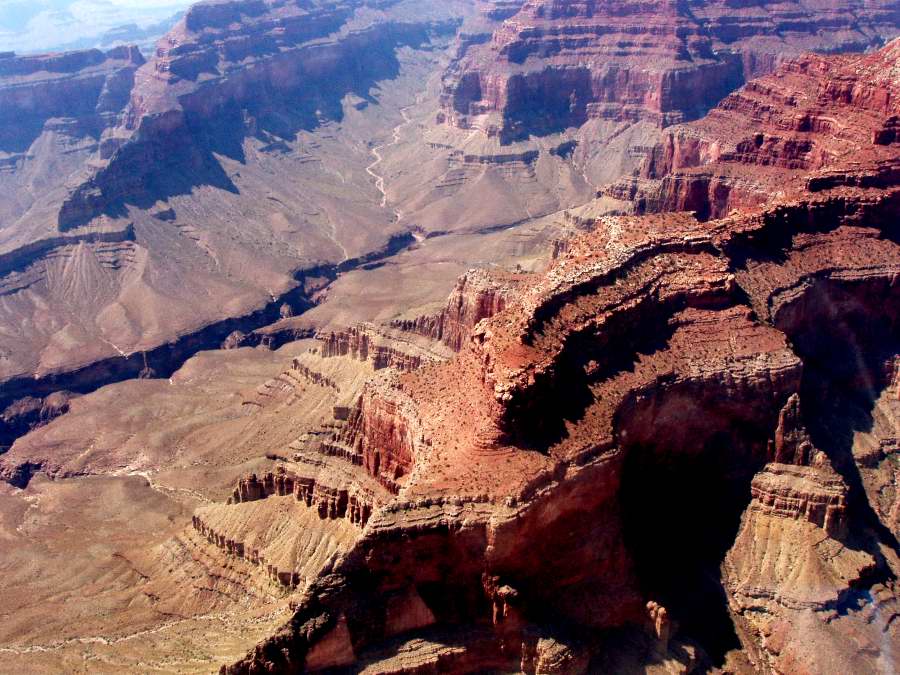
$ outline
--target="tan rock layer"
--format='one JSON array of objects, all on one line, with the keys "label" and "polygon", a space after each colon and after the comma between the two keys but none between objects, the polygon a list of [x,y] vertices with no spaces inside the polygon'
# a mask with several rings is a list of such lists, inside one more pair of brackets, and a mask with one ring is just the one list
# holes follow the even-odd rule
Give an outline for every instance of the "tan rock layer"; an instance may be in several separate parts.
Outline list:
[{"label": "tan rock layer", "polygon": [[291,495],[311,508],[315,508],[321,518],[346,518],[352,523],[361,527],[365,525],[377,505],[375,496],[367,493],[360,487],[338,488],[324,485],[315,479],[291,474],[283,471],[268,472],[260,477],[254,474],[240,480],[227,503],[237,503],[260,500],[275,495],[280,496]]}]

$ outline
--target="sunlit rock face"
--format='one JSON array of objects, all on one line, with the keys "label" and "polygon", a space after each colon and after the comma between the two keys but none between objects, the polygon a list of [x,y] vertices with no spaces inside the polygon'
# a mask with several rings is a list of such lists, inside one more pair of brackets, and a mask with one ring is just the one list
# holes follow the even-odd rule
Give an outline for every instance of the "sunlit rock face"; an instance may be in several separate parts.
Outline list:
[{"label": "sunlit rock face", "polygon": [[664,2],[528,0],[496,30],[489,41],[466,48],[445,78],[443,119],[464,129],[477,128],[506,142],[581,125],[590,119],[645,120],[664,126],[699,117],[743,82],[773,69],[781,60],[806,51],[863,50],[898,34],[896,1],[817,6],[814,10],[800,3]]},{"label": "sunlit rock face", "polygon": [[[777,672],[851,670],[877,672],[899,643],[894,624],[897,527],[889,498],[874,497],[887,483],[897,445],[891,410],[897,399],[897,356],[900,351],[900,252],[896,239],[900,184],[893,124],[899,111],[898,42],[869,55],[800,58],[749,84],[700,121],[672,131],[676,138],[697,138],[700,149],[674,161],[662,145],[659,181],[691,180],[689,169],[727,177],[748,194],[758,194],[775,171],[780,189],[733,206],[726,215],[708,206],[702,219],[685,212],[600,219],[592,231],[570,242],[545,274],[524,280],[504,308],[474,325],[454,360],[372,380],[362,392],[346,444],[360,456],[357,464],[398,496],[373,511],[359,543],[310,586],[292,619],[280,633],[222,672],[291,671],[356,663],[399,673],[412,662],[459,671],[589,672],[662,662],[675,669],[710,666]],[[463,279],[451,299],[471,283]]]}]

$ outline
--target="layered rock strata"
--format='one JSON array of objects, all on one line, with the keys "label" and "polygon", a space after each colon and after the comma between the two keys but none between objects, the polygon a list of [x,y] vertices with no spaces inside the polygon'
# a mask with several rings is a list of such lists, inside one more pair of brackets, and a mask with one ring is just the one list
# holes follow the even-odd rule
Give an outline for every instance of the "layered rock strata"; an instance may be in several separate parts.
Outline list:
[{"label": "layered rock strata", "polygon": [[746,80],[772,70],[784,57],[810,50],[835,51],[866,48],[898,34],[898,6],[891,0],[874,3],[850,2],[837,7],[823,5],[812,9],[799,2],[742,4],[737,11],[731,2],[619,2],[528,0],[496,29],[489,41],[466,48],[444,78],[442,119],[459,128],[477,128],[504,141],[560,131],[591,119],[646,120],[663,126],[698,117]]},{"label": "layered rock strata", "polygon": [[527,277],[525,274],[502,274],[495,272],[489,273],[480,269],[474,269],[461,276],[440,312],[416,317],[412,319],[396,319],[391,322],[392,327],[419,334],[444,343],[454,351],[460,351],[468,335],[477,323],[483,319],[489,318],[503,310]]},{"label": "layered rock strata", "polygon": [[240,480],[227,503],[234,504],[259,500],[272,496],[292,496],[297,500],[316,510],[321,518],[346,518],[355,525],[364,526],[377,503],[377,496],[372,491],[356,485],[340,488],[322,484],[314,478],[295,475],[288,472],[282,467],[280,471],[266,473],[259,479],[255,473]]},{"label": "layered rock strata", "polygon": [[636,178],[624,180],[605,190],[606,194],[634,202],[638,212],[693,211],[702,219],[723,217],[735,209],[755,208],[769,200],[797,190],[821,191],[847,179],[846,167],[864,154],[868,170],[852,177],[859,185],[876,185],[892,179],[886,177],[900,170],[892,145],[896,140],[892,128],[900,112],[900,104],[892,93],[897,74],[884,67],[885,59],[895,60],[900,51],[896,41],[877,54],[834,57],[808,55],[787,64],[776,73],[756,80],[727,97],[702,120],[668,130],[661,143],[648,153]]},{"label": "layered rock strata", "polygon": [[[852,159],[827,165],[827,182],[807,167],[793,166],[792,183],[759,207],[704,221],[686,213],[601,218],[592,231],[572,241],[544,276],[528,282],[502,312],[475,325],[455,360],[400,374],[385,374],[368,384],[347,423],[367,473],[392,486],[397,496],[374,511],[355,546],[307,587],[289,624],[225,673],[298,672],[353,665],[392,672],[414,652],[418,668],[460,671],[597,672],[624,650],[641,653],[637,661],[738,669],[731,661],[738,652],[758,670],[877,672],[900,641],[895,621],[896,528],[870,505],[871,489],[885,471],[859,476],[866,419],[885,395],[896,397],[895,363],[900,349],[900,250],[895,237],[900,208],[900,174],[880,169],[900,148],[883,130],[891,126],[891,110],[859,115],[869,127]],[[886,99],[900,96],[896,44],[864,59]],[[818,74],[825,91],[860,77],[859,61],[836,57]],[[689,659],[682,643],[700,645]],[[878,424],[869,438],[888,438]],[[847,93],[847,106],[867,107]],[[773,89],[770,107],[782,105]]]},{"label": "layered rock strata", "polygon": [[317,352],[324,358],[346,356],[355,360],[369,362],[375,371],[389,368],[407,372],[415,370],[427,363],[440,360],[441,354],[413,344],[400,342],[393,336],[384,333],[373,325],[358,325],[343,330],[318,333],[316,338],[321,344]]}]

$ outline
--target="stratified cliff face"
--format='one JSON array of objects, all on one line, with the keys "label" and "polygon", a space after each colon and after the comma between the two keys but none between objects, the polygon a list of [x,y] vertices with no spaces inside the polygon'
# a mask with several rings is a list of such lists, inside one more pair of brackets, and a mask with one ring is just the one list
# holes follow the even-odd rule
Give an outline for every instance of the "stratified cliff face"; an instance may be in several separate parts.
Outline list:
[{"label": "stratified cliff face", "polygon": [[895,42],[878,55],[831,57],[808,55],[786,65],[775,74],[755,80],[728,97],[701,120],[667,130],[662,142],[648,154],[637,177],[621,181],[606,192],[635,202],[635,208],[641,212],[693,210],[700,219],[723,217],[734,209],[752,208],[804,186],[816,192],[847,180],[842,168],[858,154],[869,160],[870,174],[853,178],[858,184],[877,184],[898,168],[896,153],[890,145],[896,141],[896,127],[900,104],[892,93],[897,73],[884,67],[885,59],[897,59],[900,49]]},{"label": "stratified cliff face", "polygon": [[400,319],[392,321],[392,326],[404,330],[420,334],[442,342],[455,351],[460,351],[468,335],[478,322],[502,311],[516,294],[528,276],[524,274],[513,274],[491,273],[478,269],[472,269],[459,278],[444,307],[441,311],[435,314],[420,316],[413,319]]},{"label": "stratified cliff face", "polygon": [[108,210],[184,192],[199,184],[235,189],[216,161],[214,152],[242,160],[244,136],[252,136],[278,143],[341,113],[341,99],[350,91],[365,97],[376,78],[391,75],[395,48],[423,43],[427,37],[428,23],[409,23],[373,20],[379,10],[397,4],[397,0],[327,0],[300,3],[277,0],[269,2],[230,1],[199,3],[190,9],[181,23],[160,41],[155,56],[137,78],[124,124],[106,138],[100,153],[101,169],[69,195],[59,214],[60,228],[75,227]]},{"label": "stratified cliff face", "polygon": [[[545,276],[529,281],[503,311],[476,325],[454,361],[376,379],[364,388],[345,439],[362,457],[359,465],[397,496],[373,512],[356,544],[309,584],[290,623],[225,673],[298,672],[350,665],[378,672],[519,670],[529,673],[620,672],[652,662],[669,670],[718,665],[739,671],[878,672],[900,649],[896,576],[900,571],[892,481],[896,478],[897,427],[889,421],[896,406],[900,339],[899,246],[900,173],[890,168],[900,153],[893,129],[900,92],[900,47],[895,43],[869,57],[814,59],[816,91],[844,92],[831,100],[819,96],[819,119],[852,120],[859,147],[822,169],[784,159],[785,189],[759,207],[704,221],[686,213],[601,218],[592,231],[572,241]],[[771,87],[759,110],[783,108],[779,89]],[[781,69],[787,82],[808,60]],[[746,88],[761,98],[767,79]],[[818,133],[841,135],[819,123]]]},{"label": "stratified cliff face", "polygon": [[505,141],[556,132],[594,118],[621,120],[648,120],[663,126],[698,117],[746,80],[771,70],[782,58],[809,50],[836,51],[869,47],[898,34],[900,6],[893,0],[812,6],[799,2],[676,2],[598,1],[529,0],[494,32],[490,41],[464,49],[445,77],[442,116],[454,126],[480,129]]},{"label": "stratified cliff face", "polygon": [[323,357],[348,356],[359,361],[370,362],[375,370],[393,368],[403,371],[412,371],[431,361],[440,360],[440,356],[430,350],[419,348],[413,345],[405,345],[405,348],[398,348],[390,336],[380,333],[373,325],[359,325],[342,331],[322,333],[316,337],[322,342],[320,352]]}]

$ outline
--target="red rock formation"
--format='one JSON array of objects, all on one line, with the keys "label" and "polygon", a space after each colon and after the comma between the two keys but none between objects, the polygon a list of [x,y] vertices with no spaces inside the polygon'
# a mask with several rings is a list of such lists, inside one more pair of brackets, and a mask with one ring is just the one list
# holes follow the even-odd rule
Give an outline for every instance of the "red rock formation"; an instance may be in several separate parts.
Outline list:
[{"label": "red rock formation", "polygon": [[323,333],[315,337],[322,342],[320,353],[322,357],[348,356],[356,360],[370,362],[375,370],[391,368],[407,372],[417,369],[425,363],[438,359],[434,355],[410,345],[405,350],[395,346],[392,341],[379,334],[373,326],[362,325],[351,327],[342,331]]},{"label": "red rock formation", "polygon": [[481,128],[491,135],[510,140],[575,127],[593,117],[627,120],[648,119],[663,126],[699,116],[744,81],[771,70],[783,57],[809,50],[861,49],[898,34],[897,5],[891,0],[821,5],[812,10],[799,2],[773,3],[741,3],[739,11],[727,0],[702,3],[607,1],[529,0],[497,29],[489,42],[469,47],[445,76],[442,117],[460,128]]},{"label": "red rock formation", "polygon": [[391,325],[396,328],[426,336],[441,341],[455,351],[459,351],[473,328],[481,320],[493,316],[503,310],[506,306],[508,299],[515,295],[523,281],[528,277],[524,274],[503,274],[495,271],[489,272],[479,269],[472,269],[460,277],[444,308],[437,314],[421,316],[414,319],[401,319],[392,321]]},{"label": "red rock formation", "polygon": [[[895,536],[869,507],[853,449],[859,421],[854,410],[871,411],[875,396],[895,392],[894,367],[900,350],[900,248],[895,239],[900,210],[900,173],[882,170],[887,153],[900,153],[900,145],[884,145],[886,120],[864,113],[868,130],[852,158],[828,165],[828,179],[795,165],[791,187],[758,209],[704,222],[686,214],[602,218],[593,231],[572,241],[546,275],[523,286],[519,297],[498,315],[477,324],[455,360],[406,373],[386,375],[369,384],[348,426],[370,474],[395,480],[398,497],[374,512],[356,546],[308,588],[291,622],[225,673],[288,672],[357,662],[393,668],[400,653],[411,649],[425,669],[539,672],[535,662],[570,664],[559,672],[597,672],[614,651],[645,644],[644,663],[675,660],[680,639],[700,644],[705,662],[722,665],[728,650],[740,647],[758,670],[874,672],[900,638],[892,616],[897,606]],[[894,101],[900,94],[895,44],[864,61],[886,74],[878,85]],[[820,74],[824,88],[860,77],[859,61],[837,57]],[[394,599],[418,597],[429,612],[414,611]],[[454,652],[417,648],[423,637]],[[782,105],[774,89],[770,107]]]},{"label": "red rock formation", "polygon": [[896,141],[891,131],[900,111],[900,102],[892,94],[891,70],[884,70],[885,56],[893,60],[900,52],[900,45],[896,41],[878,54],[826,58],[810,54],[785,65],[775,74],[757,79],[726,98],[702,120],[668,130],[662,141],[645,159],[638,179],[623,181],[607,191],[610,195],[635,201],[638,211],[649,212],[691,210],[703,219],[724,217],[733,209],[758,206],[791,190],[806,189],[819,190],[846,175],[842,168],[860,152],[871,158],[871,172],[856,179],[875,184],[885,175],[899,170],[895,151],[889,146]]}]

